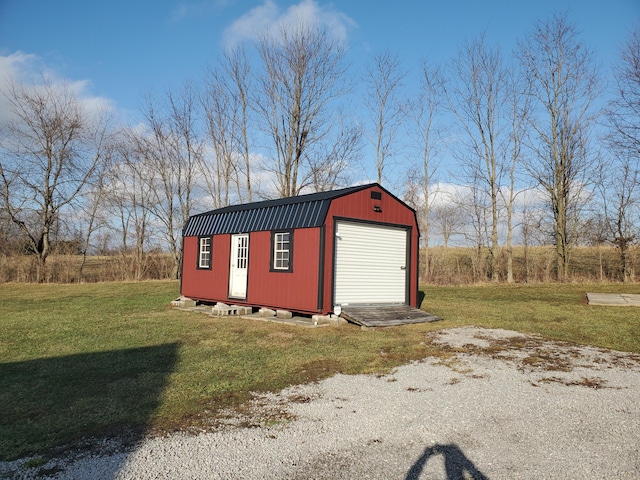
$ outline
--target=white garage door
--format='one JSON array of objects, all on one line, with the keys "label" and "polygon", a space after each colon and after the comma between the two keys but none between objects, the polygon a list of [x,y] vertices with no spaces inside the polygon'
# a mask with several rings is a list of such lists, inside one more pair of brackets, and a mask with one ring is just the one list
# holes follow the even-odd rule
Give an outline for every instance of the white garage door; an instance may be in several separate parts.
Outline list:
[{"label": "white garage door", "polygon": [[391,303],[402,304],[406,303],[407,261],[407,230],[403,228],[348,222],[336,222],[336,255],[334,293],[336,305],[382,303]]}]

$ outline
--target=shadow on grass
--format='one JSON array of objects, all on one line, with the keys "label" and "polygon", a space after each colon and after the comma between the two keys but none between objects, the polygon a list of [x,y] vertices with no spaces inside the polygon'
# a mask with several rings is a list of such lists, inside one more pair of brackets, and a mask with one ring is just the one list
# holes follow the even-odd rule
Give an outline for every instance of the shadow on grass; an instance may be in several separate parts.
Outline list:
[{"label": "shadow on grass", "polygon": [[0,364],[0,460],[9,460],[36,453],[46,455],[54,448],[81,440],[84,448],[93,449],[91,436],[101,437],[126,433],[127,441],[136,442],[142,437],[160,402],[160,397],[177,362],[178,343],[155,346],[66,356],[11,363]]},{"label": "shadow on grass", "polygon": [[421,306],[424,300],[426,295],[424,291],[422,290],[418,290],[417,303],[417,308],[421,308]]},{"label": "shadow on grass", "polygon": [[478,470],[475,466],[465,455],[457,445],[453,444],[442,445],[438,444],[431,447],[427,447],[419,459],[413,465],[406,475],[405,480],[416,480],[420,478],[424,468],[429,460],[437,455],[443,455],[445,472],[447,480],[463,480],[467,479],[480,480],[489,480],[480,470]]}]

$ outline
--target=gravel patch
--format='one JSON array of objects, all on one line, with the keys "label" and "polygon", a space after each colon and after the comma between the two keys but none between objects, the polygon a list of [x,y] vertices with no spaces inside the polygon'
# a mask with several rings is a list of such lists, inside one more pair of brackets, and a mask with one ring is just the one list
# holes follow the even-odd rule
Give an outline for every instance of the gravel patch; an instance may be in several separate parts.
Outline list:
[{"label": "gravel patch", "polygon": [[292,387],[275,394],[256,396],[250,417],[230,419],[224,427],[212,432],[174,434],[165,438],[149,438],[132,449],[107,444],[101,453],[82,452],[51,460],[47,464],[27,469],[22,461],[0,463],[0,477],[16,478],[95,479],[352,479],[580,479],[585,478],[640,479],[640,355],[545,341],[540,338],[502,330],[459,328],[429,334],[449,355],[403,366],[386,376],[338,375],[320,382]]}]

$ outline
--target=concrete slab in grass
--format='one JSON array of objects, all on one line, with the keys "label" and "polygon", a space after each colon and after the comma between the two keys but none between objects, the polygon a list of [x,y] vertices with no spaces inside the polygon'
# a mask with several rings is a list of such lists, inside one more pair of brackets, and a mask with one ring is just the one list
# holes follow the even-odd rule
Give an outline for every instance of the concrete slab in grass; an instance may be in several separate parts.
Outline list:
[{"label": "concrete slab in grass", "polygon": [[603,293],[586,293],[589,306],[590,305],[611,306],[640,306],[640,294],[625,294]]},{"label": "concrete slab in grass", "polygon": [[640,294],[621,294],[621,295],[626,301],[628,305],[635,306],[640,306]]}]

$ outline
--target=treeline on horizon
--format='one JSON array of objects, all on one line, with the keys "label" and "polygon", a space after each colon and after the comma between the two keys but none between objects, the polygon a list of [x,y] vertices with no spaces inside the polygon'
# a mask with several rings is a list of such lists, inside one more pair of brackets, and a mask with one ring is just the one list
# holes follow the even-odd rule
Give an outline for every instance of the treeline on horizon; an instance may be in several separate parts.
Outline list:
[{"label": "treeline on horizon", "polygon": [[[114,111],[84,99],[72,84],[46,79],[36,85],[13,82],[2,92],[0,144],[0,281],[83,281],[179,277],[182,263],[181,229],[189,215],[232,204],[341,188],[370,175],[416,209],[423,241],[422,280],[437,283],[567,281],[575,279],[634,281],[640,220],[640,26],[631,32],[613,67],[615,85],[605,85],[605,73],[565,13],[536,22],[509,56],[482,34],[460,45],[457,56],[443,66],[423,62],[415,73],[420,80],[412,90],[407,87],[409,74],[396,53],[373,53],[363,74],[355,75],[348,63],[346,46],[321,27],[296,23],[265,34],[254,43],[225,51],[200,81],[186,81],[182,89],[159,96],[148,94],[142,99],[141,120],[131,124],[117,120]],[[457,188],[444,191],[441,166],[444,159],[456,161],[448,175],[458,182]],[[364,150],[372,152],[373,172],[364,171]],[[585,251],[598,252],[588,261],[578,260]],[[468,248],[456,249],[448,244],[454,238]],[[107,268],[96,275],[99,257]]]}]

